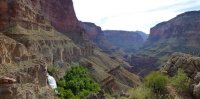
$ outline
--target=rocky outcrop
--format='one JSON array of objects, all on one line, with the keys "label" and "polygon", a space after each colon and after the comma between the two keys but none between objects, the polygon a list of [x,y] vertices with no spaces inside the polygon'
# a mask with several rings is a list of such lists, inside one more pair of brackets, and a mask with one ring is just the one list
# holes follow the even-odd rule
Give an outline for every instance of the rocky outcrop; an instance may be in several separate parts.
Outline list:
[{"label": "rocky outcrop", "polygon": [[200,97],[199,92],[200,94],[200,86],[199,88],[200,82],[199,78],[200,68],[200,57],[195,57],[191,55],[180,53],[176,53],[171,56],[171,57],[161,69],[161,71],[166,73],[171,76],[175,75],[178,70],[179,69],[183,69],[185,73],[186,73],[188,77],[190,77],[192,81],[191,88],[191,93],[193,93],[193,94],[195,98],[195,99],[199,99]]},{"label": "rocky outcrop", "polygon": [[21,59],[26,60],[28,58],[28,54],[27,50],[24,45],[8,37],[3,35],[4,34],[0,34],[0,56],[1,54],[0,59],[0,64],[8,64],[12,62],[14,60]]},{"label": "rocky outcrop", "polygon": [[53,98],[54,96],[54,95],[50,89],[50,88],[47,87],[47,64],[45,64],[45,62],[41,60],[31,60],[29,61],[20,61],[17,65],[16,63],[14,67],[13,65],[12,67],[13,63],[10,67],[8,64],[4,65],[1,65],[1,76],[5,76],[3,77],[2,77],[0,85],[1,89],[0,97],[6,97],[3,99],[9,99],[13,98],[13,97],[22,99],[31,98],[31,99],[41,97],[39,96],[44,96],[41,94],[51,94],[44,97],[46,98],[48,97]]},{"label": "rocky outcrop", "polygon": [[195,77],[196,76],[196,79],[198,79],[198,75],[197,77],[196,75],[200,70],[200,65],[199,61],[200,63],[200,58],[198,57],[194,57],[190,55],[181,53],[176,53],[171,56],[171,57],[164,66],[164,70],[166,70],[168,74],[172,76],[175,75],[175,74],[179,68],[183,69],[190,77],[194,79]]}]

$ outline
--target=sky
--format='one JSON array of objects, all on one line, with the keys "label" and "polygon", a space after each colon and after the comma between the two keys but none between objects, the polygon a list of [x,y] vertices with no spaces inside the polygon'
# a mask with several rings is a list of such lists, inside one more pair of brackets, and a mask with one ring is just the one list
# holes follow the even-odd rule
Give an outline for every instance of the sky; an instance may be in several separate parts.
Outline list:
[{"label": "sky", "polygon": [[187,11],[200,10],[200,0],[73,0],[75,11],[78,19],[84,22],[90,22],[94,23],[99,26],[104,30],[120,30],[135,31],[137,30],[142,31],[149,34],[150,28],[161,22],[170,20],[170,19],[175,17],[177,15]]}]

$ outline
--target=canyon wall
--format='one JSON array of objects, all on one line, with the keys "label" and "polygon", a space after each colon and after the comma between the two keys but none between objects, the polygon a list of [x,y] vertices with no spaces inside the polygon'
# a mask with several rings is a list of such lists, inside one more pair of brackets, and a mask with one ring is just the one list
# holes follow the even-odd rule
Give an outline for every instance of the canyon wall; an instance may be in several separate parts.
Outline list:
[{"label": "canyon wall", "polygon": [[[182,52],[195,55],[199,55],[198,51],[196,50],[199,50],[199,46],[200,24],[199,19],[200,21],[200,11],[193,11],[189,12],[186,12],[177,16],[174,18],[166,22],[163,22],[159,24],[152,28],[151,29],[149,37],[146,43],[146,47],[145,45],[144,48],[151,49],[157,49],[154,53],[160,54],[165,53],[176,51],[177,52]],[[157,52],[161,50],[158,49],[164,49],[163,50],[161,53]],[[157,48],[156,47],[157,45]]]},{"label": "canyon wall", "polygon": [[146,39],[144,39],[145,37],[144,38],[139,34],[142,32],[136,31],[124,31],[110,30],[107,30],[103,31],[105,37],[111,44],[119,49],[121,49],[125,52],[133,52],[139,49],[143,43],[144,43]]},{"label": "canyon wall", "polygon": [[[186,12],[176,16],[176,17],[168,21],[160,23],[155,26],[151,28],[149,37],[143,46],[137,54],[134,55],[137,56],[143,57],[144,61],[146,57],[154,57],[152,58],[157,60],[158,61],[151,63],[157,66],[157,67],[153,68],[152,69],[152,70],[157,69],[158,66],[160,66],[168,60],[172,53],[176,52],[180,52],[190,54],[195,56],[199,56],[200,54],[199,52],[200,48],[199,36],[200,34],[200,11],[189,11],[191,12]],[[145,66],[144,65],[144,64],[138,64],[141,65]],[[146,64],[145,67],[149,65],[147,64]],[[134,65],[134,60],[133,63],[132,65]],[[138,66],[138,65],[137,63],[136,66]]]}]

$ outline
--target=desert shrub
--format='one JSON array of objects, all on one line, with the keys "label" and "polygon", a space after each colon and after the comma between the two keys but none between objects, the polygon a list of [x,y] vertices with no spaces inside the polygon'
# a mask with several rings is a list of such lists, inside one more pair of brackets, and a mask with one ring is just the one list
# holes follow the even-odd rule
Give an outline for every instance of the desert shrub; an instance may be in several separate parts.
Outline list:
[{"label": "desert shrub", "polygon": [[60,97],[64,99],[81,99],[85,97],[91,93],[95,93],[99,91],[100,89],[100,88],[99,84],[94,81],[90,76],[88,71],[86,70],[88,69],[86,69],[81,66],[72,66],[70,70],[68,71],[66,71],[66,73],[63,79],[61,79],[58,83],[58,90],[60,94]]},{"label": "desert shrub", "polygon": [[181,92],[188,91],[189,90],[190,80],[188,76],[187,78],[187,76],[182,69],[179,69],[177,73],[174,77],[171,78],[171,84],[175,87],[177,87],[175,88],[179,91],[177,92]]},{"label": "desert shrub", "polygon": [[128,93],[130,94],[129,99],[151,99],[153,95],[153,94],[150,88],[148,88],[144,86],[139,86],[135,88],[130,90]]},{"label": "desert shrub", "polygon": [[152,72],[144,78],[144,85],[148,88],[150,88],[153,92],[157,94],[161,94],[165,92],[165,86],[167,85],[168,81],[168,77],[159,72]]}]

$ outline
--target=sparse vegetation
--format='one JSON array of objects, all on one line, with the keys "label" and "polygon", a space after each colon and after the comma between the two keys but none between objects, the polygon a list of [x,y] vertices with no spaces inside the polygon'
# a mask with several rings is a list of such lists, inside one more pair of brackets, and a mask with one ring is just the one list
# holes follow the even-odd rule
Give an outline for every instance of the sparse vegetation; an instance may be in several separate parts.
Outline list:
[{"label": "sparse vegetation", "polygon": [[168,77],[162,74],[163,73],[156,72],[152,72],[144,78],[144,85],[152,90],[154,93],[159,94],[163,93],[165,90],[165,86],[167,85],[168,81]]},{"label": "sparse vegetation", "polygon": [[171,78],[171,84],[175,87],[177,87],[175,88],[179,91],[177,92],[184,92],[189,90],[190,80],[187,76],[182,69],[179,69],[177,73],[174,77]]},{"label": "sparse vegetation", "polygon": [[99,84],[94,81],[89,75],[89,74],[87,70],[81,66],[72,66],[70,70],[65,72],[67,73],[66,74],[63,79],[61,79],[58,83],[58,90],[60,94],[60,98],[63,99],[81,99],[85,97],[91,93],[95,93],[99,91],[100,89],[100,88]]},{"label": "sparse vegetation", "polygon": [[130,93],[129,99],[151,99],[153,95],[152,91],[150,91],[152,90],[146,87],[141,85],[142,86],[138,86],[137,88],[132,89],[127,93]]},{"label": "sparse vegetation", "polygon": [[166,87],[169,81],[169,80],[168,76],[165,75],[159,72],[156,72],[154,71],[152,72],[144,78],[144,83],[139,86],[135,88],[130,90],[129,92],[130,96],[129,99],[168,99],[169,96],[166,90]]},{"label": "sparse vegetation", "polygon": [[173,98],[166,89],[168,87],[166,86],[171,86],[175,88],[177,92],[181,93],[189,90],[190,80],[184,72],[183,70],[179,69],[176,75],[172,77],[168,77],[168,76],[163,74],[159,72],[152,72],[144,78],[144,80],[143,84],[135,88],[130,90],[129,92],[130,96],[129,99],[173,99]]}]

